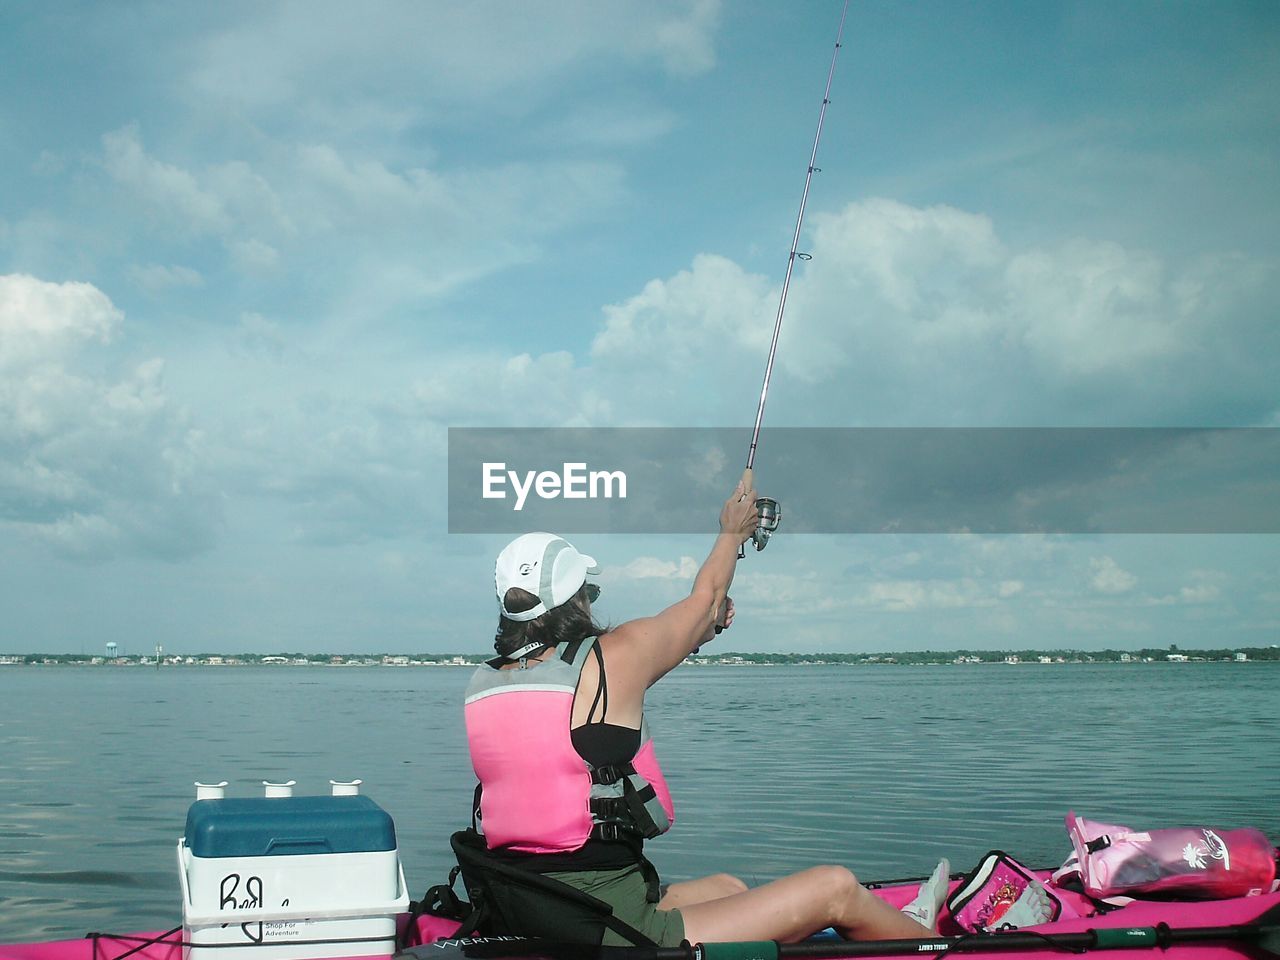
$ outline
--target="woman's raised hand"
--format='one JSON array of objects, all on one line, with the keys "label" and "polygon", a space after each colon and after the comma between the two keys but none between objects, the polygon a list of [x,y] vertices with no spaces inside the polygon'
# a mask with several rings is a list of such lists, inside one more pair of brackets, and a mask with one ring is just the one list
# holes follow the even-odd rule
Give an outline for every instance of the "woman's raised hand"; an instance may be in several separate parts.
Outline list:
[{"label": "woman's raised hand", "polygon": [[756,504],[756,494],[754,488],[746,487],[743,482],[739,481],[732,494],[723,507],[720,518],[720,530],[722,534],[731,534],[736,537],[738,545],[745,542],[758,526],[759,520]]}]

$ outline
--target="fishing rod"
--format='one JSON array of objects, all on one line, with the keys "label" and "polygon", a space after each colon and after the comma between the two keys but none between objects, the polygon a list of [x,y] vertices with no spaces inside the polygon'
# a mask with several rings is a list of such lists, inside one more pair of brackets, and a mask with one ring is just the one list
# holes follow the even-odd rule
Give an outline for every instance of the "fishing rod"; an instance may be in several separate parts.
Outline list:
[{"label": "fishing rod", "polygon": [[[821,170],[815,164],[839,52],[841,47],[849,0],[845,0],[837,34],[813,143],[778,305],[761,391],[745,468],[742,479],[744,489],[752,489],[754,464],[764,412],[792,275],[796,260],[810,260],[811,255],[797,251],[813,174]],[[761,496],[756,501],[759,523],[752,536],[757,551],[763,550],[780,523],[782,516],[778,500]],[[745,556],[745,547],[740,547],[739,556]]]}]

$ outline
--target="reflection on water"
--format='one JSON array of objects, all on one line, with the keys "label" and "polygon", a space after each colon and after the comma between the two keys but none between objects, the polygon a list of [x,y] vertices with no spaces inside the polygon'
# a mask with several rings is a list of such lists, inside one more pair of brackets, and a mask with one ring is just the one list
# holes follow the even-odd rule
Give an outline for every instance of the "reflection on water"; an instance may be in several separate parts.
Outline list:
[{"label": "reflection on water", "polygon": [[[845,862],[865,879],[925,874],[943,854],[960,870],[996,846],[1037,865],[1061,862],[1068,847],[1061,819],[1070,808],[1093,819],[1144,826],[1202,823],[1258,827],[1279,840],[1280,664],[1215,664],[682,668],[652,690],[650,716],[679,811],[675,829],[648,849],[668,880],[725,870],[757,882],[818,862]],[[329,780],[364,779],[366,791],[393,815],[412,893],[444,879],[451,865],[446,837],[467,822],[473,783],[463,737],[459,701],[470,671],[463,669],[242,668],[9,668],[0,675],[0,942],[81,935],[90,930],[166,929],[181,919],[174,850],[197,781],[230,780],[229,796],[258,795],[262,780],[299,780],[298,793],[326,793]]]}]

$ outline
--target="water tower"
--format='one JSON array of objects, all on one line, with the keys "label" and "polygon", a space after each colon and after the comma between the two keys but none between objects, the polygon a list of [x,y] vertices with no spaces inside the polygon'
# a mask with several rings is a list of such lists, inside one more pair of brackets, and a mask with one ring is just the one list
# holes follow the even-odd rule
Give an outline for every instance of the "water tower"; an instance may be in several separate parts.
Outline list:
[{"label": "water tower", "polygon": [[106,655],[108,659],[115,659],[117,656],[117,652],[118,646],[116,642],[112,641],[106,643]]}]

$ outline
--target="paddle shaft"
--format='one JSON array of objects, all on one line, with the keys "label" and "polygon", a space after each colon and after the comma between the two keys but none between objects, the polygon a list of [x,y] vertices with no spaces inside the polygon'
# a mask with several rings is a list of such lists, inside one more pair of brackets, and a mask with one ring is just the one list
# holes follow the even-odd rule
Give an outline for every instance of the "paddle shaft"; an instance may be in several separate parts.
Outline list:
[{"label": "paddle shaft", "polygon": [[865,941],[820,940],[781,944],[770,941],[751,943],[697,944],[689,954],[681,948],[660,948],[653,960],[784,960],[788,958],[849,958],[882,956],[937,955],[951,953],[992,953],[1061,950],[1076,952],[1123,949],[1165,948],[1180,943],[1223,941],[1253,943],[1272,957],[1280,956],[1280,907],[1276,907],[1254,923],[1198,928],[1173,928],[1163,924],[1153,927],[1102,928],[1070,933],[1037,933],[1017,931],[956,937]]},{"label": "paddle shaft", "polygon": [[790,960],[794,958],[840,958],[1052,951],[1082,952],[1109,950],[1165,949],[1182,943],[1227,942],[1246,944],[1262,957],[1280,959],[1280,906],[1275,906],[1251,923],[1219,926],[1176,928],[1163,924],[1145,927],[1094,928],[1086,931],[1043,934],[1021,931],[951,937],[865,941],[817,940],[781,944],[771,941],[685,945],[677,947],[615,946],[593,947],[542,940],[505,937],[483,937],[453,941],[446,940],[404,951],[401,957],[481,960],[485,958],[573,958],[577,960]]}]

